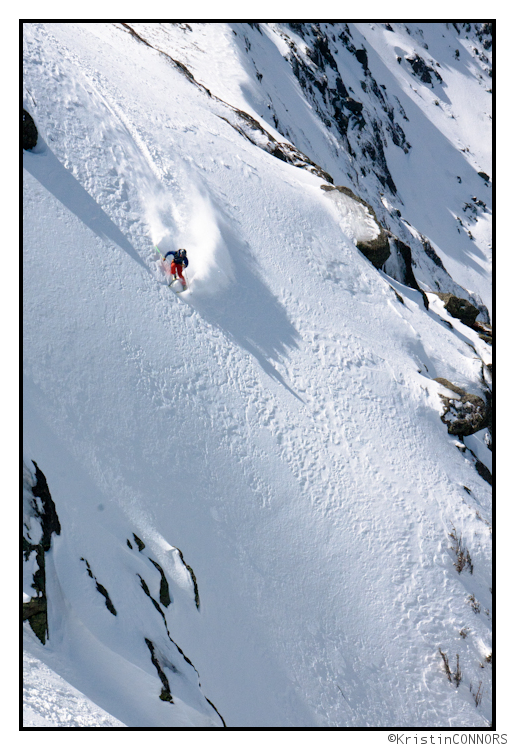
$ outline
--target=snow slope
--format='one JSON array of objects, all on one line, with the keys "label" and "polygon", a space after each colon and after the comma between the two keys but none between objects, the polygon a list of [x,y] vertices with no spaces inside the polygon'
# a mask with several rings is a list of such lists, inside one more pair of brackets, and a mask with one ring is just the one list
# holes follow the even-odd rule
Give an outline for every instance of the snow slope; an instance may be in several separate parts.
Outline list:
[{"label": "snow slope", "polygon": [[[138,28],[160,49],[172,51],[212,93],[251,114],[274,134],[287,137],[333,176],[336,184],[354,185],[359,195],[372,203],[376,212],[393,231],[412,245],[419,265],[418,280],[434,289],[434,270],[416,244],[419,233],[428,238],[455,282],[479,296],[491,313],[491,212],[476,209],[472,196],[491,206],[491,187],[477,173],[492,174],[491,97],[491,47],[463,23],[458,31],[452,23],[389,23],[334,24],[196,24],[186,29],[184,24],[165,29],[156,24],[138,24]],[[343,136],[336,116],[340,110],[349,113],[341,103],[341,87],[363,104],[364,132],[357,118],[350,117]],[[407,58],[422,58],[431,69],[429,85],[415,76]],[[388,167],[381,180],[379,160],[378,148],[382,148]],[[397,190],[392,195],[384,183],[388,172]],[[367,61],[365,67],[355,55],[365,49]]]},{"label": "snow slope", "polygon": [[[355,240],[371,229],[360,203],[339,205],[320,189],[324,179],[273,156],[233,127],[225,103],[258,117],[249,106],[251,85],[240,48],[242,33],[268,44],[270,72],[278,70],[276,107],[292,100],[291,124],[302,122],[306,138],[292,143],[344,185],[343,153],[331,165],[320,119],[300,120],[300,112],[310,106],[290,73],[289,88],[280,84],[287,65],[275,23],[261,31],[222,24],[196,25],[192,32],[169,24],[133,24],[147,45],[120,24],[25,24],[24,103],[36,120],[41,138],[34,152],[24,152],[24,448],[27,528],[36,529],[34,460],[46,478],[61,526],[45,556],[48,638],[43,646],[26,622],[24,646],[91,701],[127,726],[288,727],[488,726],[492,710],[491,675],[491,515],[490,485],[477,473],[471,449],[489,461],[481,435],[460,443],[443,426],[440,377],[480,396],[489,349],[476,332],[450,317],[433,294],[427,311],[421,294],[379,271],[356,249]],[[428,207],[426,223],[412,190],[412,173],[399,157],[394,173],[411,227],[423,235],[448,221],[438,193]],[[178,298],[168,287],[154,244],[164,250],[188,247],[190,289]],[[489,276],[479,288],[462,256],[444,258],[454,282],[485,298]],[[459,137],[472,137],[476,119],[460,120],[461,134],[447,132],[448,150],[431,156],[443,170],[451,151],[458,160]],[[458,575],[448,535],[454,527],[462,537],[475,567]],[[359,23],[354,31],[373,43],[378,62],[387,52],[387,35]],[[464,680],[457,689],[446,678],[439,649],[460,661]],[[183,63],[212,93],[195,84],[173,60]],[[481,680],[485,691],[479,707],[472,696]],[[32,597],[33,554],[25,592]],[[163,673],[173,701],[163,700]],[[473,594],[482,609],[476,615],[468,598]],[[168,585],[170,602],[162,595],[163,575]],[[429,271],[418,280],[429,291]],[[97,586],[108,592],[115,615]],[[385,206],[376,190],[373,207]]]},{"label": "snow slope", "polygon": [[23,726],[28,727],[123,727],[124,725],[94,704],[46,666],[43,662],[33,656],[24,653],[23,666],[24,703],[23,708]]}]

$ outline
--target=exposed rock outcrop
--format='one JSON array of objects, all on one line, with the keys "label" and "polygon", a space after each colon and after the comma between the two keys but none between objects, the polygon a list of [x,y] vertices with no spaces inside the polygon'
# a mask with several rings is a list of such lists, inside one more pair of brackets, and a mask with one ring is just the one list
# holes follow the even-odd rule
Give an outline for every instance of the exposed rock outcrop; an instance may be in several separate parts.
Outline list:
[{"label": "exposed rock outcrop", "polygon": [[[32,495],[29,512],[32,519],[36,519],[37,523],[29,526],[25,520],[23,539],[23,552],[25,561],[29,560],[32,554],[35,554],[35,569],[33,576],[32,587],[37,594],[23,604],[23,621],[28,620],[33,631],[44,645],[49,635],[47,613],[46,575],[45,566],[45,555],[50,550],[52,541],[52,534],[60,535],[61,527],[54,503],[50,494],[45,476],[34,461],[36,484],[30,488]],[[39,541],[35,541],[36,532],[40,536]]]},{"label": "exposed rock outcrop", "polygon": [[493,485],[493,478],[491,473],[489,469],[480,461],[476,458],[475,468],[479,474],[488,484]]},{"label": "exposed rock outcrop", "polygon": [[356,245],[361,252],[368,258],[377,269],[381,268],[389,257],[391,252],[389,241],[389,235],[380,224],[371,205],[356,195],[348,188],[344,186],[321,185],[321,189],[326,192],[337,191],[347,196],[357,203],[365,207],[368,214],[375,224],[377,229],[377,236],[371,239],[366,239],[356,238]]},{"label": "exposed rock outcrop", "polygon": [[112,615],[116,616],[117,612],[108,593],[106,588],[101,584],[97,580],[92,571],[89,562],[85,558],[81,557],[81,561],[85,562],[87,570],[89,577],[95,581],[97,591],[104,597],[106,606],[108,610]]},{"label": "exposed rock outcrop", "polygon": [[377,269],[381,268],[388,258],[390,254],[390,249],[387,235],[382,228],[378,237],[372,240],[362,241],[358,241],[357,244],[358,249],[368,258]]},{"label": "exposed rock outcrop", "polygon": [[488,312],[483,305],[480,309],[473,304],[468,300],[461,298],[449,293],[442,293],[436,292],[437,296],[444,302],[444,306],[450,315],[458,319],[465,325],[478,332],[480,338],[489,344],[492,344],[492,326],[488,323],[481,321],[477,321],[476,318],[480,313],[488,318]]},{"label": "exposed rock outcrop", "polygon": [[479,313],[479,309],[475,307],[472,303],[467,300],[457,297],[449,293],[437,293],[444,303],[444,307],[448,311],[450,315],[460,320],[466,325],[470,327],[474,327],[475,319]]},{"label": "exposed rock outcrop", "polygon": [[419,54],[413,54],[406,57],[406,61],[411,65],[414,75],[418,77],[423,82],[433,86],[433,82],[431,74],[433,74],[440,83],[442,82],[442,78],[438,72],[434,68],[427,64],[425,60]]},{"label": "exposed rock outcrop", "polygon": [[489,402],[476,395],[468,393],[463,389],[442,378],[436,378],[434,380],[457,395],[454,399],[440,392],[440,394],[445,410],[441,418],[446,425],[449,434],[464,437],[475,433],[489,426],[491,422],[491,410]]},{"label": "exposed rock outcrop", "polygon": [[421,293],[425,308],[429,309],[429,302],[426,294],[420,287],[415,277],[413,270],[413,265],[411,247],[396,237],[391,237],[390,244],[398,254],[402,260],[403,269],[404,273],[401,282]]},{"label": "exposed rock outcrop", "polygon": [[24,109],[22,111],[22,146],[24,150],[32,150],[37,144],[38,136],[38,132],[32,116]]},{"label": "exposed rock outcrop", "polygon": [[492,344],[493,337],[493,333],[492,326],[486,323],[476,321],[471,327],[478,332],[479,337],[488,344]]},{"label": "exposed rock outcrop", "polygon": [[343,105],[350,111],[355,114],[361,114],[363,107],[362,103],[355,100],[350,97],[346,97],[343,101]]},{"label": "exposed rock outcrop", "polygon": [[[303,44],[299,45],[296,40],[287,34],[282,36],[289,49],[288,57],[294,73],[309,102],[327,127],[334,125],[342,146],[352,157],[362,159],[361,172],[363,176],[372,172],[383,188],[395,194],[397,190],[388,166],[385,151],[385,130],[391,137],[394,144],[400,147],[407,153],[411,147],[396,117],[401,108],[393,106],[373,76],[368,65],[368,53],[364,47],[356,48],[348,24],[338,24],[338,36],[333,32],[332,25],[321,23],[289,23],[290,28],[303,39]],[[362,66],[362,79],[360,83],[362,91],[373,96],[378,106],[386,115],[383,122],[360,98],[359,89],[353,90],[347,81],[342,80],[342,44],[344,49],[353,55]]]}]

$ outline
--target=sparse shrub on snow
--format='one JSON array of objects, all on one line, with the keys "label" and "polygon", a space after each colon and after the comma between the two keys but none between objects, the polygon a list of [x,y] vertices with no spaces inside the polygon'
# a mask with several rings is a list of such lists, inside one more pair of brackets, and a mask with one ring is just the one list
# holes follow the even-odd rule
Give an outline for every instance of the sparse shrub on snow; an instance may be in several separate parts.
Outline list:
[{"label": "sparse shrub on snow", "polygon": [[478,686],[476,692],[473,691],[473,687],[471,682],[470,685],[470,692],[472,693],[474,700],[476,708],[478,708],[481,704],[482,698],[483,696],[482,681],[480,681]]},{"label": "sparse shrub on snow", "polygon": [[456,654],[456,669],[452,672],[449,664],[449,660],[446,653],[445,654],[440,648],[439,651],[442,657],[444,665],[444,670],[446,674],[449,681],[459,687],[463,677],[459,663],[459,656],[460,655]]}]

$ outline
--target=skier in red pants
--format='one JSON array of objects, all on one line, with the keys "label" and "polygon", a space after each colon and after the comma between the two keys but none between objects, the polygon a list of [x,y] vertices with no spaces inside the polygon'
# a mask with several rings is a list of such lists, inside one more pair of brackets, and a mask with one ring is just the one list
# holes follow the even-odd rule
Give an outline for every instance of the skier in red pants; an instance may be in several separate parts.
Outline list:
[{"label": "skier in red pants", "polygon": [[189,263],[185,249],[178,249],[180,250],[167,252],[164,259],[171,255],[172,256],[170,272],[176,279],[178,276],[184,288],[186,288],[186,281],[183,276],[183,268],[187,267]]}]

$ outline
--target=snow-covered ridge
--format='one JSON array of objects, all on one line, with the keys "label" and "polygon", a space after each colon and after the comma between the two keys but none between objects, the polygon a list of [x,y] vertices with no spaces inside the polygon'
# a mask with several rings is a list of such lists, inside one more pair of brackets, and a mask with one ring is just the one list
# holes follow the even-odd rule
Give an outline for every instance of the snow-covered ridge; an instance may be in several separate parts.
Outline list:
[{"label": "snow-covered ridge", "polygon": [[[25,334],[24,359],[25,646],[30,659],[39,659],[111,717],[127,726],[282,727],[488,726],[491,716],[491,380],[490,279],[489,32],[483,25],[421,24],[65,24],[33,23],[24,30],[24,105],[38,129],[38,146],[24,153]],[[189,290],[177,297],[170,291],[155,244],[163,251],[187,246]],[[390,256],[375,267],[359,248],[384,236]]]}]

